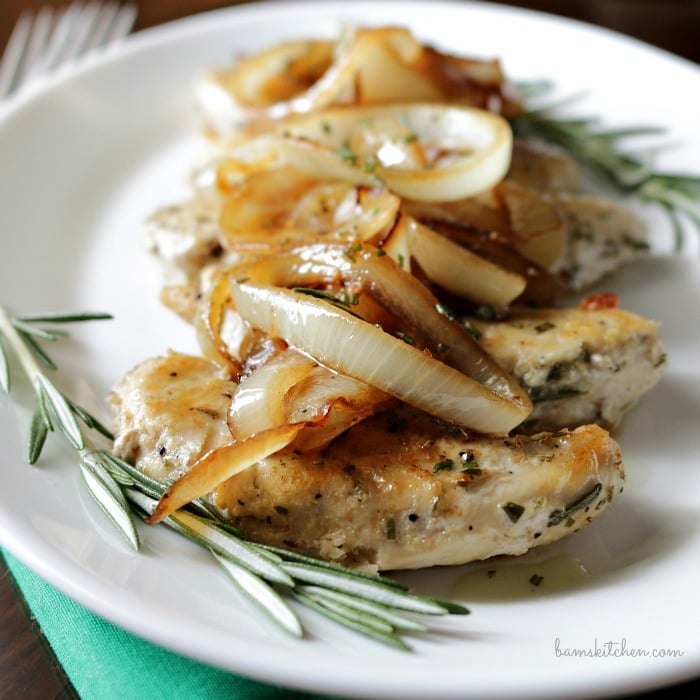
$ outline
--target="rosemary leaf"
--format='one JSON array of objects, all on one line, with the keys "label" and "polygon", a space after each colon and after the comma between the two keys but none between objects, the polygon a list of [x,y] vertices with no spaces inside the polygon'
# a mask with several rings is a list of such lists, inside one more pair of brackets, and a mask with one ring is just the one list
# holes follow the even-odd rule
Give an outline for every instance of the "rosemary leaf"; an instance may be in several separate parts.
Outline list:
[{"label": "rosemary leaf", "polygon": [[2,342],[2,336],[0,333],[0,385],[5,393],[9,394],[11,386],[11,382],[8,357]]},{"label": "rosemary leaf", "polygon": [[318,602],[309,596],[294,590],[293,593],[294,597],[307,606],[342,625],[385,644],[392,646],[403,651],[410,651],[410,648],[396,633],[379,631],[360,622],[355,618],[344,615],[336,610],[333,610]]},{"label": "rosemary leaf", "polygon": [[336,591],[314,586],[302,585],[297,589],[319,602],[328,601],[333,601],[355,610],[370,614],[377,618],[382,620],[393,629],[420,633],[428,631],[427,626],[416,620],[396,612],[390,608],[374,603],[370,601]]},{"label": "rosemary leaf", "polygon": [[158,500],[164,492],[166,487],[155,479],[150,477],[107,450],[100,450],[99,453],[102,460],[112,472],[121,472],[124,476],[132,479],[133,483],[151,499]]},{"label": "rosemary leaf", "polygon": [[70,406],[62,394],[53,384],[48,378],[40,374],[37,379],[39,389],[63,432],[75,449],[82,450],[85,446],[84,437],[76,421]]},{"label": "rosemary leaf", "polygon": [[240,566],[229,559],[222,557],[212,550],[213,555],[225,570],[240,592],[259,609],[266,613],[269,618],[285,631],[299,638],[303,636],[303,629],[299,619],[295,613],[277,592],[269,585],[245,568]]},{"label": "rosemary leaf", "polygon": [[46,413],[44,404],[41,400],[37,399],[35,405],[30,426],[28,446],[28,453],[27,460],[30,465],[34,465],[38,460],[41,454],[48,433],[51,429],[50,419]]},{"label": "rosemary leaf", "polygon": [[44,340],[55,341],[68,336],[67,332],[63,330],[55,330],[34,326],[17,318],[12,320],[13,326],[22,333]]},{"label": "rosemary leaf", "polygon": [[16,317],[17,320],[29,323],[43,322],[41,323],[67,323],[88,321],[95,320],[109,320],[113,319],[113,315],[103,312],[86,312],[74,313],[52,312],[27,314]]},{"label": "rosemary leaf", "polygon": [[443,615],[448,613],[445,606],[428,598],[417,596],[404,592],[398,591],[380,581],[369,582],[354,575],[354,571],[332,572],[324,568],[306,564],[283,562],[280,566],[294,579],[356,596],[385,606],[426,615]]},{"label": "rosemary leaf", "polygon": [[[294,585],[291,576],[284,571],[279,564],[262,555],[251,545],[203,518],[180,509],[165,519],[163,522],[201,546],[211,550],[273,583],[290,587]],[[132,500],[150,515],[155,509],[157,502],[132,489],[127,489],[127,497]]]},{"label": "rosemary leaf", "polygon": [[65,399],[73,412],[87,427],[96,431],[105,437],[110,440],[114,439],[112,432],[102,424],[102,423],[86,410],[73,402],[64,394]]},{"label": "rosemary leaf", "polygon": [[122,534],[130,545],[137,551],[140,547],[140,543],[137,531],[127,502],[120,487],[107,470],[95,456],[95,452],[85,452],[81,457],[80,467],[82,475],[90,493],[108,517]]},{"label": "rosemary leaf", "polygon": [[[112,461],[107,458],[108,452],[104,450],[100,450],[92,448],[87,448],[82,454],[84,459],[89,459],[99,464],[101,468],[105,470],[114,481],[121,487],[127,486],[130,487],[135,486],[136,482],[130,474],[114,464]],[[126,497],[122,494],[125,504],[127,504]]]},{"label": "rosemary leaf", "polygon": [[19,330],[18,332],[19,336],[32,353],[40,362],[45,367],[51,370],[56,370],[57,366],[43,349],[32,336]]},{"label": "rosemary leaf", "polygon": [[45,392],[38,390],[36,398],[36,409],[40,411],[46,427],[48,431],[54,431],[54,426],[50,416],[49,407],[47,403],[47,397]]},{"label": "rosemary leaf", "polygon": [[87,448],[80,453],[81,464],[94,473],[96,477],[100,479],[104,482],[105,488],[107,488],[112,492],[113,496],[120,504],[124,509],[129,510],[128,502],[122,490],[118,481],[114,479],[109,470],[101,459],[98,451]]},{"label": "rosemary leaf", "polygon": [[233,561],[271,582],[287,586],[293,586],[293,580],[283,568],[260,554],[246,542],[192,514],[181,511],[170,516],[174,528],[215,551],[220,555]]},{"label": "rosemary leaf", "polygon": [[340,601],[310,592],[308,588],[296,588],[297,592],[305,595],[323,607],[338,614],[343,616],[379,633],[394,633],[394,627],[385,620],[377,616],[362,610],[347,605]]},{"label": "rosemary leaf", "polygon": [[217,526],[235,536],[240,536],[239,530],[226,521],[221,513],[215,506],[208,502],[203,498],[199,498],[189,503],[189,509],[201,516],[212,520],[216,522]]},{"label": "rosemary leaf", "polygon": [[[282,560],[306,564],[340,574],[348,575],[349,569],[335,564],[300,554],[289,550],[285,550],[268,545],[256,544],[254,546],[260,550],[265,550],[277,554]],[[371,583],[376,582],[400,592],[408,592],[408,587],[396,580],[375,574],[352,570],[352,577],[355,579],[360,579]]]}]

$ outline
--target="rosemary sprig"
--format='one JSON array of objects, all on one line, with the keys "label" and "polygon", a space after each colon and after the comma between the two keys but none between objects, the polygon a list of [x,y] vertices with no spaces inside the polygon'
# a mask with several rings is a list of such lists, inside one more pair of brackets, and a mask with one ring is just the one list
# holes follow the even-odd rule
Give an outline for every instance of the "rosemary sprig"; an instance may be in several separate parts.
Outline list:
[{"label": "rosemary sprig", "polygon": [[[644,126],[613,129],[602,128],[598,119],[591,117],[563,117],[560,110],[576,98],[542,107],[531,107],[511,121],[515,134],[525,138],[537,138],[559,145],[580,162],[604,177],[606,181],[622,193],[634,195],[643,201],[661,206],[669,214],[675,237],[676,249],[680,250],[684,243],[683,216],[687,217],[700,233],[700,177],[688,174],[655,172],[649,158],[644,158],[622,145],[625,140],[663,133],[663,128]],[[552,88],[548,83],[522,86],[526,102]]]},{"label": "rosemary sprig", "polygon": [[122,492],[122,486],[114,479],[100,452],[86,436],[81,425],[111,438],[109,431],[85,409],[80,408],[63,394],[46,374],[46,370],[56,371],[57,366],[40,343],[42,340],[52,342],[68,336],[67,332],[33,325],[40,323],[62,324],[63,323],[112,318],[109,314],[98,313],[70,314],[44,314],[31,316],[11,317],[0,305],[0,341],[4,379],[2,383],[3,388],[8,394],[11,388],[10,367],[5,344],[11,347],[32,387],[34,394],[34,407],[29,434],[27,460],[32,465],[38,461],[49,433],[58,429],[78,454],[81,473],[91,495],[132,547],[139,549],[139,539],[130,509]]},{"label": "rosemary sprig", "polygon": [[[304,636],[304,626],[288,601],[293,600],[352,630],[399,649],[410,649],[402,635],[425,632],[428,627],[413,616],[420,615],[468,614],[468,610],[457,603],[411,594],[405,585],[394,580],[349,569],[284,550],[247,541],[209,502],[198,500],[169,516],[163,523],[212,553],[242,597],[286,632],[296,637]],[[131,546],[138,550],[140,542],[133,515],[144,518],[151,514],[168,485],[144,474],[91,439],[87,431],[95,431],[98,439],[111,438],[108,430],[94,417],[63,394],[47,376],[45,371],[55,371],[56,365],[41,344],[66,337],[68,333],[34,324],[51,324],[110,318],[109,314],[40,314],[13,318],[0,305],[0,383],[8,394],[11,388],[10,365],[7,348],[12,349],[34,390],[35,404],[30,430],[28,461],[33,464],[39,459],[48,434],[53,431],[60,432],[77,452],[81,472],[90,493]]]}]

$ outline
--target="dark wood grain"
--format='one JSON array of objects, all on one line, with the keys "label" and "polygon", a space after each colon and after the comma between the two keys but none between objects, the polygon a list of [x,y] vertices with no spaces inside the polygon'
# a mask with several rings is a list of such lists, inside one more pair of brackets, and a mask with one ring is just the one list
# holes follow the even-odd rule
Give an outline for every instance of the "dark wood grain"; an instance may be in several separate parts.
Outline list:
[{"label": "dark wood grain", "polygon": [[16,699],[31,700],[73,700],[78,697],[56,660],[40,630],[35,622],[5,564],[4,559],[0,556],[0,698],[8,700]]},{"label": "dark wood grain", "polygon": [[[588,22],[632,36],[700,64],[700,2],[692,0],[514,0],[502,4],[534,9]],[[0,698],[30,700],[74,700],[78,696],[61,669],[26,606],[0,556]],[[220,0],[136,0],[139,11],[136,29],[141,29],[193,14],[234,4]],[[66,1],[26,0],[0,0],[0,48],[4,46],[15,22],[23,10],[37,8],[47,3],[62,8]],[[666,691],[637,696],[641,700],[660,700],[671,692],[700,698],[700,681],[693,681]]]}]

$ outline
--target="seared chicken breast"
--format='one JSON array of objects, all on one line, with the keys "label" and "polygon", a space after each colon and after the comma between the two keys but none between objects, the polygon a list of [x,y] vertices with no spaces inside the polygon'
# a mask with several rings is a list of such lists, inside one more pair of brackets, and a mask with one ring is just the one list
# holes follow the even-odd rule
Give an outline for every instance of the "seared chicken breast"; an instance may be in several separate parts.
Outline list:
[{"label": "seared chicken breast", "polygon": [[[606,431],[594,425],[525,437],[498,438],[469,435],[416,410],[400,406],[360,422],[324,449],[302,452],[288,448],[270,456],[219,486],[210,498],[249,538],[351,566],[383,570],[458,564],[502,554],[520,554],[535,546],[553,542],[589,523],[622,489],[624,475],[619,447]],[[111,399],[117,417],[115,453],[156,478],[177,478],[209,451],[232,441],[225,419],[236,385],[220,367],[202,358],[172,353],[144,362],[118,382]]]},{"label": "seared chicken breast", "polygon": [[658,383],[665,369],[666,355],[658,333],[658,324],[632,313],[614,308],[588,310],[575,308],[569,309],[515,310],[507,320],[499,322],[472,321],[479,334],[481,344],[501,366],[516,377],[533,402],[533,411],[521,431],[534,432],[595,423],[609,429],[618,425],[624,414]]}]

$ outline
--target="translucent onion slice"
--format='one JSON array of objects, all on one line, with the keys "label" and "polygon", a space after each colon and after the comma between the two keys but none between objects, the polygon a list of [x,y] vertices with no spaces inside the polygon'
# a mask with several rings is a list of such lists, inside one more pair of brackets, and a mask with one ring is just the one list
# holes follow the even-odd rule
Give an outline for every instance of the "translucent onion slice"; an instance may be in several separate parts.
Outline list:
[{"label": "translucent onion slice", "polygon": [[251,435],[276,427],[293,424],[304,425],[293,442],[295,449],[307,450],[327,445],[330,441],[356,423],[374,413],[379,405],[389,405],[391,397],[368,384],[318,365],[315,361],[290,347],[271,358],[240,383],[230,406],[228,422],[233,438],[243,441]]},{"label": "translucent onion slice", "polygon": [[528,415],[530,408],[516,397],[507,398],[494,392],[466,375],[408,344],[386,333],[381,329],[323,301],[285,289],[231,281],[231,289],[236,309],[252,325],[271,335],[279,336],[291,345],[300,348],[326,366],[367,383],[439,418],[486,433],[506,434]]},{"label": "translucent onion slice", "polygon": [[374,296],[388,309],[398,317],[405,320],[425,337],[429,339],[431,352],[441,360],[467,375],[507,401],[517,405],[526,416],[531,410],[530,400],[514,378],[505,372],[483,349],[463,326],[439,312],[439,302],[419,280],[399,267],[387,256],[381,256],[367,247],[353,254],[352,268],[369,286]]},{"label": "translucent onion slice", "polygon": [[406,214],[403,211],[397,218],[394,226],[387,235],[376,243],[384,253],[388,255],[405,271],[410,272],[411,253],[409,245],[408,231],[409,227]]},{"label": "translucent onion slice", "polygon": [[411,218],[405,217],[402,224],[406,227],[410,253],[430,280],[449,292],[466,299],[500,308],[504,308],[524,291],[526,284],[525,278],[496,265],[477,255]]},{"label": "translucent onion slice", "polygon": [[263,431],[244,440],[213,449],[193,465],[191,469],[179,479],[163,494],[154,512],[146,521],[150,524],[157,523],[193,500],[211,492],[224,481],[249,468],[253,465],[287,446],[301,429],[303,425],[284,425]]},{"label": "translucent onion slice", "polygon": [[229,411],[228,424],[234,439],[241,440],[268,428],[284,425],[291,422],[285,409],[285,397],[288,391],[306,377],[317,364],[314,360],[292,349],[287,349],[269,360],[240,383],[233,397]]},{"label": "translucent onion slice", "polygon": [[566,255],[566,236],[564,218],[556,203],[541,193],[515,184],[503,182],[495,189],[509,215],[513,246],[526,258],[551,271],[559,270]]},{"label": "translucent onion slice", "polygon": [[319,284],[337,285],[341,282],[358,284],[369,291],[394,317],[404,320],[424,337],[432,354],[508,400],[518,403],[526,414],[531,410],[530,401],[517,382],[494,361],[462,325],[450,319],[440,312],[438,300],[419,280],[403,269],[388,255],[381,255],[383,251],[369,246],[344,247],[335,245],[318,244],[297,249],[290,253],[267,258],[258,262],[240,266],[234,273],[238,280],[246,279],[257,284],[289,287]]},{"label": "translucent onion slice", "polygon": [[268,107],[273,104],[289,100],[318,81],[330,66],[333,61],[334,44],[330,41],[292,41],[277,44],[240,60],[234,70],[215,72],[217,77],[224,87],[230,91],[237,102],[251,108]]},{"label": "translucent onion slice", "polygon": [[306,377],[288,391],[284,401],[287,418],[290,423],[299,423],[304,421],[306,425],[293,441],[293,445],[296,449],[305,450],[326,446],[330,441],[351,427],[374,413],[381,408],[387,407],[393,403],[392,397],[376,388],[349,376],[332,371],[322,366],[316,366]]},{"label": "translucent onion slice", "polygon": [[419,202],[404,202],[406,211],[420,221],[439,221],[471,227],[486,232],[494,231],[508,238],[510,245],[524,257],[545,269],[554,272],[558,271],[566,258],[567,248],[564,218],[556,200],[547,194],[506,180],[498,184],[493,188],[476,196],[453,202],[427,203]]},{"label": "translucent onion slice", "polygon": [[255,339],[253,331],[232,308],[230,289],[226,275],[221,274],[203,294],[194,321],[197,340],[204,356],[225,367],[232,367],[240,372],[244,359],[254,345]]},{"label": "translucent onion slice", "polygon": [[489,112],[465,106],[436,103],[409,103],[401,105],[330,109],[295,118],[272,132],[245,142],[230,151],[220,170],[220,180],[239,176],[259,163],[263,167],[291,165],[317,177],[328,179],[345,179],[356,184],[375,185],[384,184],[399,196],[421,201],[451,201],[469,197],[492,187],[503,178],[509,167],[513,135],[506,120]]}]

